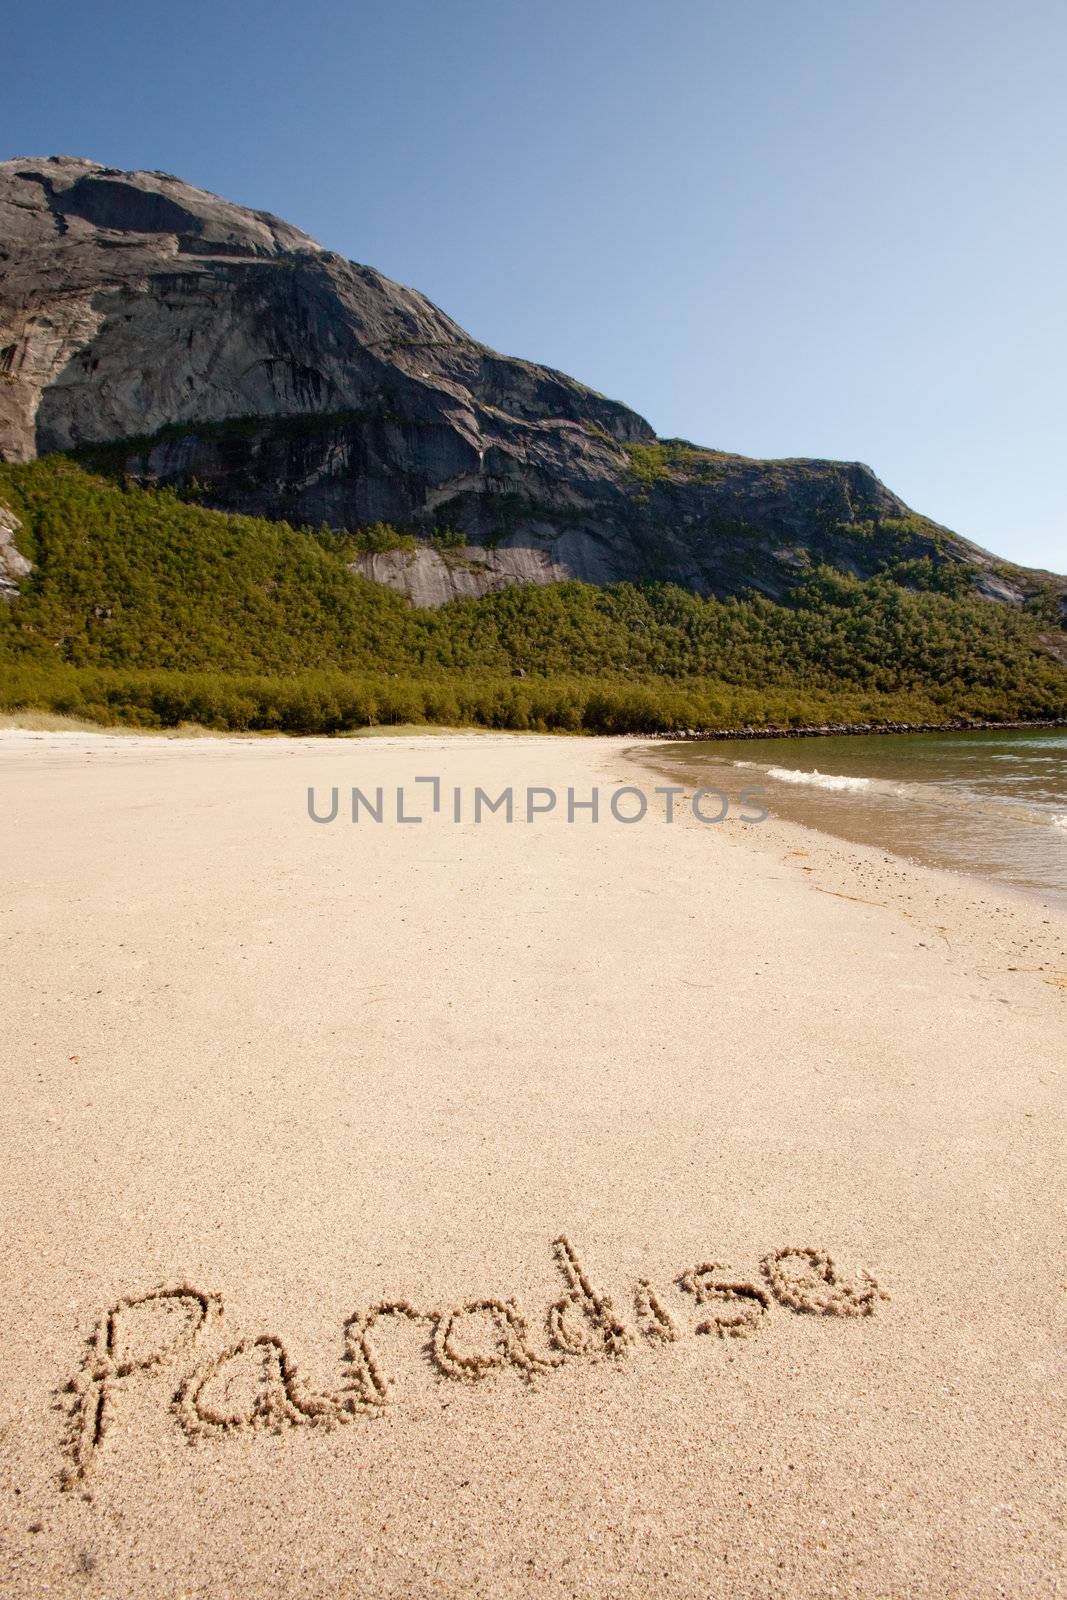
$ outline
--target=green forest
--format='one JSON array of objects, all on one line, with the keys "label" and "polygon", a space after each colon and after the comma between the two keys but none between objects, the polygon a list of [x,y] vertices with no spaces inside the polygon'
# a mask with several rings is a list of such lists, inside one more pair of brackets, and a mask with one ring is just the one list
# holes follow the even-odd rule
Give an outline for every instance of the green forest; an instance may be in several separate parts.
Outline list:
[{"label": "green forest", "polygon": [[1051,622],[1047,596],[1024,608],[992,603],[914,562],[861,582],[828,568],[812,568],[787,606],[756,595],[724,601],[701,598],[672,585],[594,587],[576,582],[519,588],[426,611],[349,571],[346,560],[361,549],[414,549],[412,536],[382,526],[340,534],[203,509],[170,491],[108,481],[64,457],[0,467],[0,499],[19,519],[18,548],[35,564],[16,599],[0,603],[0,709],[39,709],[152,728],[195,722],[214,728],[333,732],[376,724],[427,723],[560,731],[623,732],[836,722],[932,722],[1043,718],[1067,715],[1067,670],[1048,648]]}]

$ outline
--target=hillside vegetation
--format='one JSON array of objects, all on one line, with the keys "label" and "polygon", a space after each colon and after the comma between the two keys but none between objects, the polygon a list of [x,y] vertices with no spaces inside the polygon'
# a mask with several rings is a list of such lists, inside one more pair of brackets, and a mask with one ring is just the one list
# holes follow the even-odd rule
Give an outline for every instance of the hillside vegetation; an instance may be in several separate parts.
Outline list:
[{"label": "hillside vegetation", "polygon": [[399,594],[350,573],[345,560],[362,540],[388,547],[392,532],[382,527],[348,536],[202,509],[170,491],[118,485],[62,457],[0,467],[0,500],[21,520],[18,547],[35,564],[16,599],[0,606],[0,703],[156,727],[193,719],[217,727],[331,731],[379,722],[471,723],[494,727],[619,731],[834,721],[932,721],[1053,717],[1067,713],[1067,669],[1050,653],[1048,607],[1017,608],[941,588],[937,569],[888,561],[884,575],[862,582],[825,567],[811,570],[787,607],[757,596],[733,600],[704,599],[671,585],[593,587],[575,582],[505,591],[431,610],[413,610]]}]

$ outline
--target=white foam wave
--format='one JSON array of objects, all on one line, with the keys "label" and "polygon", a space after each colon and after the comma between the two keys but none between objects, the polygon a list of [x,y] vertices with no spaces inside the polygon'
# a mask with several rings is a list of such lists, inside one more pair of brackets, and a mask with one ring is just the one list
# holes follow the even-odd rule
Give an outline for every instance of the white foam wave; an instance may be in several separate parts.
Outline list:
[{"label": "white foam wave", "polygon": [[824,774],[815,769],[808,771],[771,766],[767,771],[767,775],[777,781],[800,785],[806,785],[833,791],[861,791],[869,787],[871,779],[864,777]]}]

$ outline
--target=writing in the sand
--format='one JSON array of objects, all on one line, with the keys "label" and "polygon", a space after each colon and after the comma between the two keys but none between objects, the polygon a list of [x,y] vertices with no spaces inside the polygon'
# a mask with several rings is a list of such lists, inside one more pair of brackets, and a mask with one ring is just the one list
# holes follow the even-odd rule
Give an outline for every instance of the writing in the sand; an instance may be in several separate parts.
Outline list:
[{"label": "writing in the sand", "polygon": [[[381,1359],[375,1332],[385,1320],[398,1318],[421,1326],[426,1354],[440,1378],[476,1383],[508,1367],[532,1381],[576,1360],[627,1357],[638,1345],[665,1346],[691,1333],[736,1339],[756,1336],[775,1305],[796,1313],[841,1317],[869,1317],[885,1294],[870,1274],[843,1275],[827,1253],[808,1247],[781,1247],[764,1256],[752,1281],[746,1281],[721,1263],[709,1260],[678,1275],[676,1285],[703,1314],[693,1327],[683,1329],[653,1284],[645,1278],[635,1284],[631,1319],[619,1315],[611,1299],[594,1285],[572,1242],[561,1236],[552,1245],[564,1292],[547,1310],[542,1338],[536,1341],[516,1300],[486,1297],[443,1308],[419,1307],[406,1300],[381,1301],[349,1317],[343,1328],[343,1377],[335,1391],[317,1391],[302,1377],[281,1340],[268,1333],[256,1334],[206,1356],[185,1373],[171,1405],[178,1425],[190,1441],[258,1428],[329,1427],[376,1415],[389,1405],[395,1385]],[[182,1284],[119,1300],[100,1318],[81,1367],[67,1389],[70,1424],[63,1484],[74,1488],[98,1461],[105,1438],[122,1410],[126,1379],[182,1362],[194,1348],[203,1349],[223,1319],[222,1297]]]}]

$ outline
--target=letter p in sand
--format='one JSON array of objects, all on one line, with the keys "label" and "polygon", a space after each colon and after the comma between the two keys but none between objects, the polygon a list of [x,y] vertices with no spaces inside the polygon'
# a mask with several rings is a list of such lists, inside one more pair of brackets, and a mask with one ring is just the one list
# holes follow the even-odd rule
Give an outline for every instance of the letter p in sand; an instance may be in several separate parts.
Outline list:
[{"label": "letter p in sand", "polygon": [[69,1443],[70,1462],[63,1476],[63,1488],[74,1488],[86,1475],[113,1417],[115,1391],[130,1376],[161,1366],[192,1345],[207,1325],[222,1315],[222,1298],[182,1285],[161,1288],[137,1297],[119,1299],[99,1321],[81,1370],[68,1386],[73,1397]]}]

